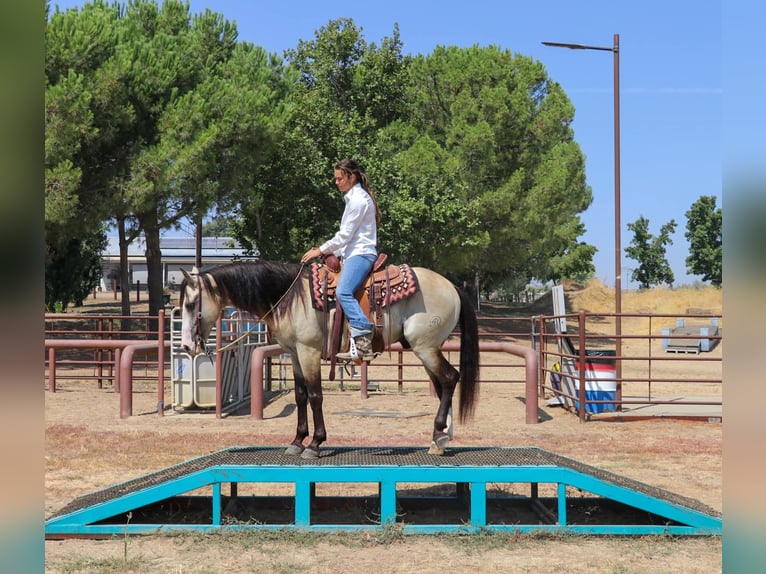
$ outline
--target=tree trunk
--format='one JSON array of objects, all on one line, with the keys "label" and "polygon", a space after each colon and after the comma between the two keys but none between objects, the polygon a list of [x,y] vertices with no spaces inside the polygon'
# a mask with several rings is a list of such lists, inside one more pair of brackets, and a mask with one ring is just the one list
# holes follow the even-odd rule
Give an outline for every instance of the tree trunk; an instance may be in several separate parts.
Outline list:
[{"label": "tree trunk", "polygon": [[155,222],[147,221],[143,226],[146,244],[147,279],[147,284],[149,307],[149,315],[156,316],[160,310],[164,308],[163,299],[163,289],[162,258],[160,246],[160,231]]},{"label": "tree trunk", "polygon": [[117,226],[118,230],[120,261],[120,271],[119,275],[120,279],[121,303],[121,314],[124,316],[130,316],[131,312],[130,305],[130,295],[131,287],[129,277],[128,244],[125,229],[125,223],[123,219],[118,219]]},{"label": "tree trunk", "polygon": [[202,268],[202,237],[203,229],[202,216],[197,214],[196,228],[195,245],[195,265],[198,270]]}]

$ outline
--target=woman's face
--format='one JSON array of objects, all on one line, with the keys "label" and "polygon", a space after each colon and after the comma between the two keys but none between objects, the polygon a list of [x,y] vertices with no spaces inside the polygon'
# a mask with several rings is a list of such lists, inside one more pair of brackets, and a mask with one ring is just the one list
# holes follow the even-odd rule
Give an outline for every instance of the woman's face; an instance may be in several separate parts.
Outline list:
[{"label": "woman's face", "polygon": [[336,169],[334,172],[334,180],[337,187],[341,192],[345,193],[351,189],[355,183],[355,174],[348,174],[341,170]]}]

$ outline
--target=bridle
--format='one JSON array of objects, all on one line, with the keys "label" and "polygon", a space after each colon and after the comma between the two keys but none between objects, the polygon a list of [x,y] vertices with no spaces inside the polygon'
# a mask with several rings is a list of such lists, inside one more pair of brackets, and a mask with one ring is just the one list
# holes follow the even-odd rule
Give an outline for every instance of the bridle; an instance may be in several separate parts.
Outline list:
[{"label": "bridle", "polygon": [[[202,303],[204,284],[200,274],[195,269],[189,274],[196,279],[198,295],[194,310],[195,322],[195,328],[193,336],[193,341],[212,362],[213,358],[213,352],[207,349],[205,340],[202,337]],[[302,275],[302,272],[307,263],[302,261],[299,271],[293,279],[291,285],[273,305],[268,310],[260,319],[264,320],[275,311]],[[252,330],[245,333],[236,340],[230,343],[225,347],[217,351],[220,352],[247,336]]]},{"label": "bridle", "polygon": [[198,295],[194,307],[194,321],[195,327],[192,339],[198,348],[212,361],[212,357],[210,352],[207,348],[206,343],[201,334],[202,332],[202,316],[203,282],[199,274],[192,272],[191,275],[197,277],[197,287]]}]

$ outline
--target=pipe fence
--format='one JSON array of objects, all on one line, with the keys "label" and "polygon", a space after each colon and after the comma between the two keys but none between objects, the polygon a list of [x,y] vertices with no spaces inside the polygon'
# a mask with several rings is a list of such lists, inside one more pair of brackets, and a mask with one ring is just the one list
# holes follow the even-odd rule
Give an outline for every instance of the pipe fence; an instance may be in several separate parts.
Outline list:
[{"label": "pipe fence", "polygon": [[[681,315],[640,313],[600,314],[582,312],[576,314],[510,318],[480,315],[481,384],[517,384],[527,399],[526,422],[537,423],[540,401],[552,397],[585,421],[600,412],[623,412],[640,406],[677,404],[681,395],[687,405],[722,407],[722,315],[696,313]],[[166,381],[170,380],[170,338],[169,319],[162,311],[156,316],[45,314],[46,379],[49,392],[69,380],[95,380],[101,389],[106,382],[122,395],[120,416],[130,416],[129,391],[122,389],[127,377],[131,389],[134,381],[157,382],[158,414],[165,408]],[[339,366],[330,382],[329,361],[322,364],[324,385],[338,384],[340,388],[358,380],[363,398],[373,385],[394,384],[401,394],[409,384],[431,384],[420,363],[411,352],[395,344],[372,363],[350,371]],[[293,377],[290,359],[277,345],[253,348],[250,366],[251,416],[258,418],[276,379],[284,391]],[[459,342],[454,336],[443,345],[450,363],[458,363]],[[619,318],[623,327],[619,343],[613,326]],[[563,332],[557,325],[566,319],[570,328]],[[220,416],[220,396],[215,411]],[[534,364],[534,374],[530,376],[529,365]],[[124,362],[128,347],[130,362]]]}]

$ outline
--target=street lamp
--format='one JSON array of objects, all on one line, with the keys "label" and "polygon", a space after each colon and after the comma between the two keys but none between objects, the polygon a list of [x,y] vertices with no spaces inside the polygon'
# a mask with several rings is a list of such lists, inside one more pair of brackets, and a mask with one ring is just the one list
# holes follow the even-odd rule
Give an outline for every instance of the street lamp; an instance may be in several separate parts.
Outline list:
[{"label": "street lamp", "polygon": [[547,42],[542,42],[543,45],[578,50],[591,50],[612,52],[613,56],[614,76],[614,209],[614,224],[615,246],[614,258],[615,270],[615,305],[616,323],[615,327],[617,360],[616,365],[617,387],[617,401],[621,399],[621,385],[622,371],[620,358],[622,353],[621,324],[621,227],[620,204],[620,96],[619,81],[619,34],[613,34],[613,46],[609,47],[567,43]]}]

